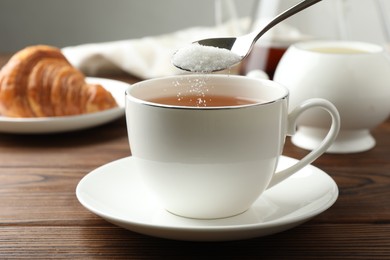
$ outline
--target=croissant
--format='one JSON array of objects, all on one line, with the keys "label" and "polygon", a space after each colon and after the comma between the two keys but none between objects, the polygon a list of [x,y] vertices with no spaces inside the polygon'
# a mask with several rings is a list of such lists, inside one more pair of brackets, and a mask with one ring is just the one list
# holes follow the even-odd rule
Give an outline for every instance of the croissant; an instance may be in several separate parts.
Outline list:
[{"label": "croissant", "polygon": [[100,85],[86,83],[84,74],[72,66],[58,48],[44,45],[37,45],[28,47],[16,53],[0,71],[0,114],[4,116],[15,117],[45,117],[75,115],[100,111],[112,108],[118,106],[112,95]]}]

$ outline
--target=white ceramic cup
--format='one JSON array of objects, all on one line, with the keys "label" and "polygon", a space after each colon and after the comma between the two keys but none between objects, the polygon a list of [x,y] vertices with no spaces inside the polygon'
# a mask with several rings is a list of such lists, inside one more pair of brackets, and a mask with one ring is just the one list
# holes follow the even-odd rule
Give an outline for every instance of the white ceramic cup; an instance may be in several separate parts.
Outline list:
[{"label": "white ceramic cup", "polygon": [[[286,88],[272,81],[241,76],[215,75],[183,75],[143,81],[133,85],[126,91],[126,115],[129,141],[136,168],[148,188],[168,211],[177,215],[192,218],[208,219],[229,217],[246,211],[265,190],[282,181],[313,161],[328,149],[336,137],[340,126],[338,111],[330,102],[322,99],[312,99],[301,103],[295,110],[288,114],[288,102],[289,94]],[[276,167],[284,145],[286,135],[295,133],[296,120],[304,111],[316,107],[322,108],[329,113],[332,123],[328,134],[319,146],[296,164],[275,174]],[[223,95],[253,99],[254,103],[246,105],[217,107],[189,107],[173,105],[166,105],[150,102],[153,98],[167,96],[185,95],[195,91],[208,96]]]},{"label": "white ceramic cup", "polygon": [[[309,41],[295,44],[290,47],[284,55],[279,63],[273,80],[286,86],[290,92],[290,110],[296,107],[304,100],[315,97],[329,100],[338,108],[342,122],[340,132],[337,138],[328,151],[334,153],[347,153],[367,151],[375,146],[375,140],[369,131],[387,119],[390,112],[390,62],[384,49],[378,45],[361,42],[339,41]],[[293,143],[300,147],[311,150],[318,146],[325,135],[330,124],[326,114],[321,111],[311,111],[300,118],[298,122],[298,130],[292,139]]]}]

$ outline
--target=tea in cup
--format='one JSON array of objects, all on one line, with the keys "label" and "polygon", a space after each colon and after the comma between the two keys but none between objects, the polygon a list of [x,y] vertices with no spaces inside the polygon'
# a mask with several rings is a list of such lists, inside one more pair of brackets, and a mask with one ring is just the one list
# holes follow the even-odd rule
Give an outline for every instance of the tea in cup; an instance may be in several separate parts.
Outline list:
[{"label": "tea in cup", "polygon": [[[142,81],[131,86],[126,92],[126,116],[130,149],[135,162],[135,166],[145,185],[167,211],[183,217],[203,219],[225,218],[245,212],[265,190],[282,181],[312,162],[330,146],[337,135],[340,124],[338,112],[330,102],[322,99],[313,99],[304,101],[293,111],[289,115],[288,110],[289,91],[284,87],[272,81],[241,76],[223,75],[201,75],[182,75]],[[286,136],[294,134],[297,118],[304,112],[313,108],[322,108],[330,114],[332,125],[323,143],[312,152],[291,167],[275,173],[279,158],[282,152]]]},{"label": "tea in cup", "polygon": [[[375,146],[375,140],[369,131],[387,119],[390,112],[390,63],[388,55],[380,45],[362,42],[340,41],[309,41],[295,44],[290,47],[279,62],[275,75],[274,80],[288,88],[290,92],[290,106],[291,110],[305,100],[311,98],[323,98],[332,102],[337,108],[340,114],[342,123],[340,132],[333,145],[329,148],[328,152],[339,153],[347,153],[367,151]],[[312,111],[302,116],[298,121],[298,131],[292,138],[292,142],[297,146],[308,149],[314,149],[322,140],[325,135],[330,124],[327,114],[320,111]]]}]

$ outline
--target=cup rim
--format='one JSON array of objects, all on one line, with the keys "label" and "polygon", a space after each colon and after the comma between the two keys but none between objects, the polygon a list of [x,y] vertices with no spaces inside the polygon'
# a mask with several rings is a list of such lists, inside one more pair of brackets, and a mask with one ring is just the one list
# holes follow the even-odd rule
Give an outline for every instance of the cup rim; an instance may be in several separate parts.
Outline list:
[{"label": "cup rim", "polygon": [[[234,109],[247,108],[259,106],[263,106],[279,102],[289,97],[289,90],[284,86],[274,81],[266,79],[251,77],[240,75],[209,74],[186,74],[180,75],[168,76],[144,80],[133,84],[128,87],[125,92],[126,100],[130,100],[138,104],[142,104],[147,106],[154,107],[174,109],[191,110],[223,110]],[[268,87],[275,87],[279,89],[284,92],[280,97],[272,99],[273,100],[262,102],[256,102],[249,104],[229,106],[214,106],[210,107],[196,106],[188,106],[170,105],[158,103],[153,102],[142,99],[130,94],[130,91],[140,87],[142,85],[165,80],[184,79],[203,77],[218,79],[219,78],[225,78],[233,80],[251,80],[255,81],[260,82]]]},{"label": "cup rim", "polygon": [[[314,40],[312,41],[305,41],[296,43],[292,45],[295,48],[302,51],[306,51],[314,53],[321,55],[360,55],[375,54],[384,52],[384,47],[380,45],[372,43],[366,42],[356,41],[352,41],[338,40],[340,41],[332,40]],[[317,48],[319,47],[325,47],[354,48],[358,50],[362,50],[362,52],[356,53],[334,53],[330,52],[324,53],[317,51],[313,50],[313,48]]]}]

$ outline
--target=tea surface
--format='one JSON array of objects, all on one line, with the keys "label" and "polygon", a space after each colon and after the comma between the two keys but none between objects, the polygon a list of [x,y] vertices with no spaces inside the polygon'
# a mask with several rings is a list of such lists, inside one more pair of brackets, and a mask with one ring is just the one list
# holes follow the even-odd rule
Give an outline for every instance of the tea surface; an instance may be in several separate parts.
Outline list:
[{"label": "tea surface", "polygon": [[250,104],[259,103],[259,100],[250,99],[239,97],[219,95],[212,96],[210,95],[201,96],[197,95],[185,95],[183,96],[175,96],[161,97],[148,100],[148,101],[161,104],[168,105],[179,106],[202,107],[212,107],[231,106],[235,106],[246,105]]}]

